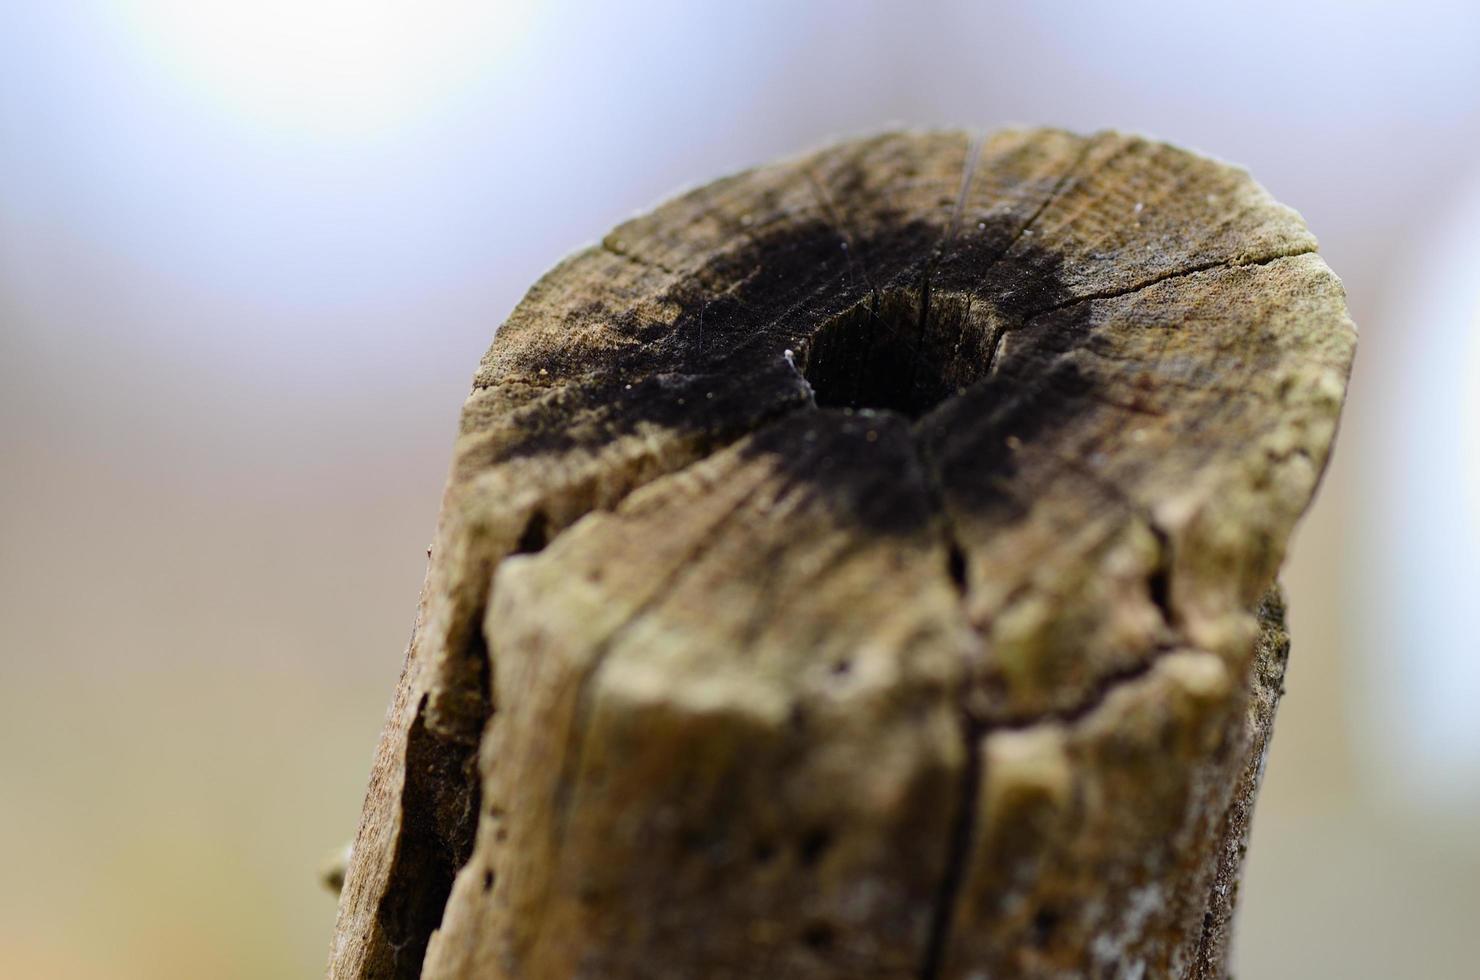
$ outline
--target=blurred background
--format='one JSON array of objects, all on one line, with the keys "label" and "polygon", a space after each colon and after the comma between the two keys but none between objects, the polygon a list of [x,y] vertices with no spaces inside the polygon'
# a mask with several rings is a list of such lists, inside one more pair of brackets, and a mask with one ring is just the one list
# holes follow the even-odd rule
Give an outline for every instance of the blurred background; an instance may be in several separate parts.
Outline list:
[{"label": "blurred background", "polygon": [[315,881],[321,859],[353,833],[377,733],[402,660],[459,406],[493,330],[531,282],[561,256],[684,185],[890,123],[995,126],[1016,122],[1144,131],[1241,164],[1306,218],[1347,287],[1362,339],[1337,456],[1286,567],[1295,647],[1245,885],[1236,967],[1240,977],[1473,978],[1480,908],[1480,367],[1480,4],[1431,2],[1041,3],[1019,6],[925,2],[568,5],[521,2],[6,0],[0,51],[0,976],[56,978],[276,978],[322,973],[335,902]]}]

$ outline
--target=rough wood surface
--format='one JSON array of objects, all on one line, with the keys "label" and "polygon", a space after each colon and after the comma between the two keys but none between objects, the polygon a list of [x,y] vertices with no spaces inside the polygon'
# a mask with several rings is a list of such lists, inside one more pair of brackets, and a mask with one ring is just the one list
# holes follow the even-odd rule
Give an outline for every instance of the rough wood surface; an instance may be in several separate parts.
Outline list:
[{"label": "rough wood surface", "polygon": [[1279,601],[1268,595],[1291,527],[1310,501],[1334,435],[1355,339],[1340,287],[1302,221],[1238,169],[1139,137],[1026,129],[977,138],[958,132],[885,134],[719,180],[629,222],[543,276],[499,330],[468,399],[411,648],[379,749],[342,899],[329,973],[335,978],[1221,977],[1243,844],[1284,661]]}]

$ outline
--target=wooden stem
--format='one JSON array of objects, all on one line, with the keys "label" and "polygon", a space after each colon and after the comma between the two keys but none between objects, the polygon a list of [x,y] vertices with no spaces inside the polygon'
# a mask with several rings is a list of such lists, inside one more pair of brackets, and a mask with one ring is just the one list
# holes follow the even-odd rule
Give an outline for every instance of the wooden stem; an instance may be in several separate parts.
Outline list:
[{"label": "wooden stem", "polygon": [[543,276],[499,330],[467,400],[413,641],[378,752],[344,890],[330,967],[332,978],[808,978],[1223,977],[1242,853],[1288,649],[1274,580],[1289,532],[1313,495],[1333,439],[1355,341],[1341,289],[1298,215],[1275,202],[1242,171],[1136,136],[1029,130],[993,134],[887,133],[719,180],[625,224]]}]

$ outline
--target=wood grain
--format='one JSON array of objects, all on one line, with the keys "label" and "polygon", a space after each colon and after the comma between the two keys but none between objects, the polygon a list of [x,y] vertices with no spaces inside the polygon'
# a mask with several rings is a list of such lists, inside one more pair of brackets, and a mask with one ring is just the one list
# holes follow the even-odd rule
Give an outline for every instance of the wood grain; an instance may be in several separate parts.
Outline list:
[{"label": "wood grain", "polygon": [[330,977],[1222,977],[1238,867],[1285,659],[1281,606],[1270,590],[1291,528],[1310,501],[1331,447],[1356,339],[1341,289],[1301,220],[1238,169],[1134,136],[1017,129],[994,134],[888,133],[718,180],[628,222],[544,275],[497,332],[466,405],[411,648],[380,745],[340,907]]}]

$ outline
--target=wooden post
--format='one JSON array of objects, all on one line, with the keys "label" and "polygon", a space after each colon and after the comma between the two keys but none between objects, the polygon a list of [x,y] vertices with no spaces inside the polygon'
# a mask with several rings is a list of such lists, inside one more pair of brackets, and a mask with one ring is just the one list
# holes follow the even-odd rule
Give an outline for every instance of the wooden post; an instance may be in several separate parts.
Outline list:
[{"label": "wooden post", "polygon": [[1301,220],[1239,170],[1141,137],[1026,129],[976,139],[957,132],[883,134],[716,181],[630,221],[544,275],[499,330],[466,405],[412,645],[378,753],[343,895],[329,973],[334,978],[810,978],[1223,977],[1240,863],[1287,650],[1274,580],[1289,532],[1313,495],[1335,431],[1355,341],[1341,289]]}]

